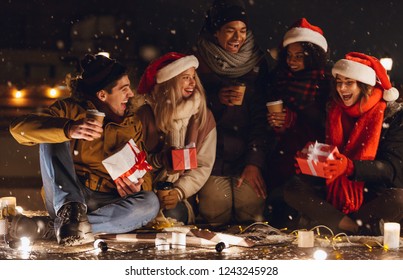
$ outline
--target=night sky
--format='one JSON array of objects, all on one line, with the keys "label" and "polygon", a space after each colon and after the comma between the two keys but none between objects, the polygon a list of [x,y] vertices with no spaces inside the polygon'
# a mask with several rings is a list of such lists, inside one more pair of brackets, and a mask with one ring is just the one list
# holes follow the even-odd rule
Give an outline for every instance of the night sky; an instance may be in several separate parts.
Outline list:
[{"label": "night sky", "polygon": [[[66,1],[36,0],[0,0],[0,66],[12,67],[13,61],[7,56],[10,50],[30,50],[55,51],[65,56],[82,50],[77,42],[90,38],[92,45],[87,51],[107,50],[115,57],[128,63],[136,64],[140,71],[144,66],[139,56],[140,48],[145,45],[155,45],[161,53],[169,51],[187,51],[192,47],[203,22],[205,11],[211,1],[191,0],[187,1],[167,0],[134,0],[122,1],[70,0]],[[312,24],[321,26],[329,43],[331,61],[336,61],[350,51],[359,51],[378,57],[388,54],[394,59],[394,65],[390,74],[393,81],[402,82],[403,72],[401,48],[403,44],[403,33],[399,32],[403,25],[403,1],[348,0],[312,0],[308,1],[294,0],[248,0],[246,5],[250,19],[250,27],[262,49],[266,50],[277,46],[289,26],[300,17],[306,17]],[[1,82],[9,78],[1,77]]]}]

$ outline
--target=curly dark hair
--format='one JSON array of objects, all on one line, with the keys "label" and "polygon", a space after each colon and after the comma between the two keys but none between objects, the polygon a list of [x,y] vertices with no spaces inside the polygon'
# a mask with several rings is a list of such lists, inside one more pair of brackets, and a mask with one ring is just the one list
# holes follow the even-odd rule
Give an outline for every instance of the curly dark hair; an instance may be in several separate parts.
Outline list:
[{"label": "curly dark hair", "polygon": [[[70,96],[75,99],[79,101],[83,101],[89,98],[87,97],[89,96],[94,96],[96,92],[87,92],[83,87],[81,81],[82,80],[81,75],[78,74],[74,76],[70,73],[66,75],[64,82],[66,85],[70,93]],[[106,92],[110,93],[115,86],[116,86],[119,79],[125,75],[128,75],[128,72],[124,72],[113,81],[108,84],[103,88]]]},{"label": "curly dark hair", "polygon": [[[327,67],[329,60],[329,52],[325,52],[322,48],[317,45],[310,42],[298,42],[302,46],[304,53],[304,64],[306,70],[319,69],[324,69]],[[287,62],[287,47],[282,47],[279,54],[278,66],[282,68],[288,68]]]}]

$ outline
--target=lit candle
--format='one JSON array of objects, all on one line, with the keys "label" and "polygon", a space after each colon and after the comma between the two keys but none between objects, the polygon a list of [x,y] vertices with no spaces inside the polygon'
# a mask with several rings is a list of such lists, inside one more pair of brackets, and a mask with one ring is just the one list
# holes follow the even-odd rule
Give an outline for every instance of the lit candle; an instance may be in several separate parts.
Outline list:
[{"label": "lit candle", "polygon": [[298,240],[298,247],[306,248],[310,248],[314,246],[314,232],[312,231],[308,231],[300,230],[299,229],[297,238]]},{"label": "lit candle", "polygon": [[2,215],[5,216],[16,215],[16,197],[2,197],[1,200],[0,208],[2,212]]},{"label": "lit candle", "polygon": [[185,233],[177,232],[172,232],[172,237],[171,242],[172,244],[172,248],[177,249],[185,249],[186,247],[186,235]]},{"label": "lit candle", "polygon": [[384,246],[388,248],[389,249],[395,249],[399,248],[400,240],[400,225],[399,223],[395,223],[389,222],[391,223],[384,223]]}]

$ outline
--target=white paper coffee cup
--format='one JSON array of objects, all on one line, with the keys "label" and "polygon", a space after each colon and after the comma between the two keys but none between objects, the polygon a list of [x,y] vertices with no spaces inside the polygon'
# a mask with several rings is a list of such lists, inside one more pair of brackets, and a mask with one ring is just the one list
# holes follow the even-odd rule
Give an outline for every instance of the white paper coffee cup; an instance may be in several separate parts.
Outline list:
[{"label": "white paper coffee cup", "polygon": [[278,101],[267,102],[266,105],[267,108],[270,113],[282,112],[283,108],[283,101],[281,100],[276,100]]},{"label": "white paper coffee cup", "polygon": [[86,117],[89,118],[94,119],[102,123],[103,123],[104,117],[105,117],[105,113],[99,111],[94,109],[91,109],[87,110],[87,112]]}]

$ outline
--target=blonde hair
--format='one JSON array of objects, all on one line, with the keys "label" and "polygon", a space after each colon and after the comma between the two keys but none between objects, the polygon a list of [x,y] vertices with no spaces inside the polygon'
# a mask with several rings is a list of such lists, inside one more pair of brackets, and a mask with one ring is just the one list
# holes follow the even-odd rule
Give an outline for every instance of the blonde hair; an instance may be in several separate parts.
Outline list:
[{"label": "blonde hair", "polygon": [[[172,117],[178,105],[179,104],[184,101],[181,90],[178,86],[178,82],[180,75],[178,75],[173,78],[160,84],[155,85],[151,93],[151,99],[148,100],[153,110],[157,127],[163,132],[167,133],[173,129],[173,121]],[[200,94],[200,103],[197,114],[195,115],[197,123],[199,121],[199,128],[203,128],[206,123],[207,117],[207,109],[205,91],[197,74],[195,71],[195,89],[193,94],[190,98],[197,92]]]}]

